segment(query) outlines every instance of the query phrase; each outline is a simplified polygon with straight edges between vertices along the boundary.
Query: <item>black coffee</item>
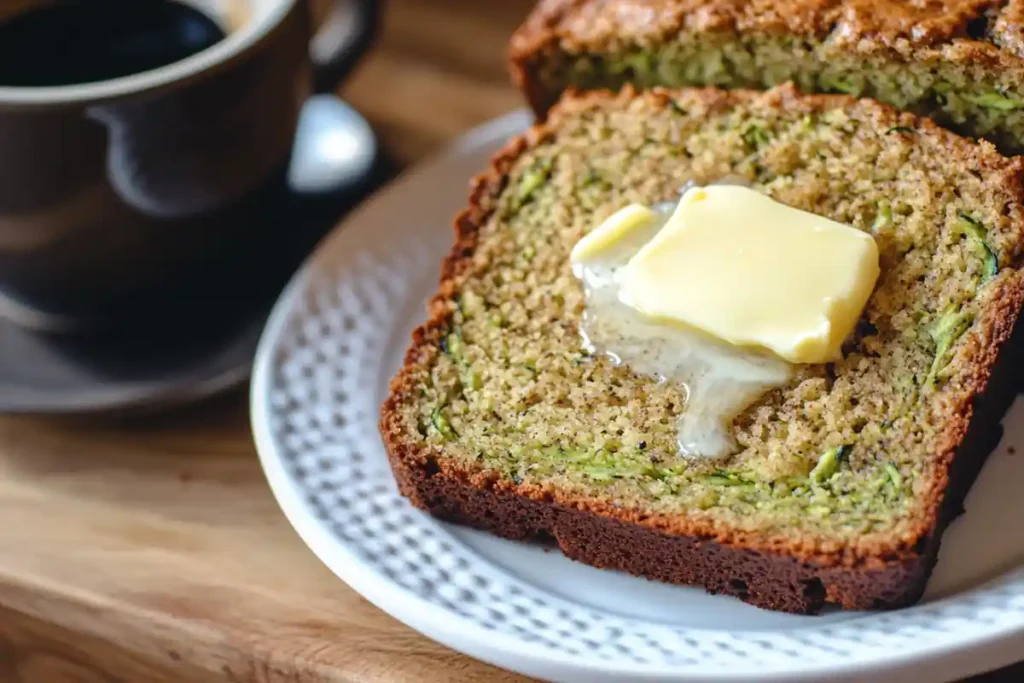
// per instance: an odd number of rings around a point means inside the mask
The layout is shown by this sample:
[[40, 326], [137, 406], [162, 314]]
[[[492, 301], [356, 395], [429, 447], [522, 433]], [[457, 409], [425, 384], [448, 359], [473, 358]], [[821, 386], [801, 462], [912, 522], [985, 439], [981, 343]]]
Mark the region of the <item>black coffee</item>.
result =
[[103, 81], [146, 71], [174, 63], [212, 46], [225, 38], [225, 32], [216, 22], [195, 8], [173, 0], [67, 0], [18, 15], [0, 25], [0, 86], [27, 87], [59, 86]]

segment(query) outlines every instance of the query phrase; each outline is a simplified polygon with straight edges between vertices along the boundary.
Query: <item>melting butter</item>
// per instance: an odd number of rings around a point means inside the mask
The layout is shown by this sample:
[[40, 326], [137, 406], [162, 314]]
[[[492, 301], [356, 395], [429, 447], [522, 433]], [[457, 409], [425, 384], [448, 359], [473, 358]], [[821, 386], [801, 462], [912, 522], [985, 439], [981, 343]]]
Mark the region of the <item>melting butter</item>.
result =
[[721, 458], [737, 450], [730, 428], [733, 418], [769, 390], [786, 384], [792, 378], [794, 366], [770, 354], [727, 344], [693, 328], [656, 322], [623, 301], [621, 295], [622, 274], [630, 259], [663, 228], [676, 205], [668, 203], [657, 205], [653, 211], [636, 205], [623, 209], [626, 220], [617, 223], [623, 227], [611, 240], [600, 243], [581, 241], [573, 253], [573, 273], [583, 282], [585, 301], [581, 332], [585, 346], [590, 353], [607, 355], [615, 364], [624, 364], [633, 370], [679, 386], [684, 390], [686, 405], [678, 424], [678, 443], [681, 453], [690, 457]]

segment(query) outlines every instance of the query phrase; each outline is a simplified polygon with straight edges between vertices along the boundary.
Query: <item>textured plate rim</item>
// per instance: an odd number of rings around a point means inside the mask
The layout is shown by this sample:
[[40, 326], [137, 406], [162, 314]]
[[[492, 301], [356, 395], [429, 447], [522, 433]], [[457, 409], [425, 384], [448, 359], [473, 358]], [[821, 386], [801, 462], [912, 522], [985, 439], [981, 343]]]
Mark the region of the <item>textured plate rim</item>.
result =
[[[422, 634], [450, 648], [502, 668], [534, 676], [553, 676], [576, 680], [582, 675], [598, 680], [684, 681], [713, 683], [756, 681], [876, 680], [877, 675], [920, 674], [923, 664], [930, 670], [942, 670], [949, 679], [977, 674], [982, 670], [977, 660], [984, 659], [983, 668], [991, 669], [1016, 663], [1024, 636], [1024, 623], [1016, 628], [976, 629], [954, 644], [923, 644], [914, 651], [851, 657], [838, 664], [799, 664], [789, 660], [789, 666], [768, 671], [740, 660], [735, 670], [728, 672], [688, 667], [633, 663], [625, 666], [607, 662], [589, 662], [565, 656], [506, 634], [489, 632], [482, 638], [480, 629], [375, 572], [310, 515], [308, 505], [281, 461], [269, 423], [269, 395], [277, 345], [291, 313], [297, 294], [308, 284], [313, 266], [346, 241], [346, 225], [358, 223], [378, 205], [389, 202], [406, 188], [434, 175], [452, 160], [522, 131], [532, 120], [527, 110], [519, 109], [473, 128], [439, 153], [401, 174], [370, 198], [324, 238], [282, 291], [267, 321], [256, 352], [250, 386], [250, 416], [257, 453], [273, 496], [300, 538], [334, 574], [378, 608]], [[963, 596], [985, 590], [993, 580], [965, 592], [930, 602], [931, 607], [953, 603]]]

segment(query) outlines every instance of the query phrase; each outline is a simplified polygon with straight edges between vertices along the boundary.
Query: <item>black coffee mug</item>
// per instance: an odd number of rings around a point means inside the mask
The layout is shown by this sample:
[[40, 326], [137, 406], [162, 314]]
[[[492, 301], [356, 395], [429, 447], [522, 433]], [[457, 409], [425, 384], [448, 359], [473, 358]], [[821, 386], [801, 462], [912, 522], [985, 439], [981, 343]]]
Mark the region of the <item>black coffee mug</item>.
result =
[[[312, 92], [332, 90], [371, 44], [378, 30], [381, 3], [370, 0], [337, 0], [331, 15], [315, 35], [307, 0], [178, 0], [215, 19], [227, 36], [205, 49], [164, 66], [103, 81], [40, 86], [0, 85], [0, 314], [40, 327], [75, 327], [94, 325], [144, 309], [155, 292], [174, 292], [174, 283], [194, 276], [215, 253], [227, 254], [261, 213], [259, 190], [281, 178], [290, 158], [300, 108]], [[23, 1], [0, 11], [0, 22], [17, 21], [49, 4], [46, 0]]]

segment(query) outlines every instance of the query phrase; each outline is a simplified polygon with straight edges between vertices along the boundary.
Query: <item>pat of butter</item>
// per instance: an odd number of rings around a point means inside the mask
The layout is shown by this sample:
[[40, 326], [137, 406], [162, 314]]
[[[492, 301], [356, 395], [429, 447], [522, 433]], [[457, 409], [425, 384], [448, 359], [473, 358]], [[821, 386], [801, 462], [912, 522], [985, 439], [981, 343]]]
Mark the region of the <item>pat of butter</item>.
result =
[[630, 204], [611, 215], [601, 224], [578, 241], [571, 252], [570, 261], [574, 264], [592, 260], [613, 249], [626, 240], [635, 232], [651, 226], [654, 222], [660, 220], [660, 216], [649, 208], [640, 204]]
[[[841, 359], [841, 344], [854, 327], [879, 277], [878, 249], [871, 235], [818, 215], [794, 209], [746, 187], [735, 185], [715, 185], [687, 190], [668, 222], [622, 268], [619, 294], [624, 303], [658, 322], [691, 326], [736, 346], [763, 348], [792, 363], [822, 363]], [[633, 209], [615, 215], [589, 237], [590, 247], [581, 249], [590, 259], [634, 230], [624, 219], [641, 222], [642, 213]]]

